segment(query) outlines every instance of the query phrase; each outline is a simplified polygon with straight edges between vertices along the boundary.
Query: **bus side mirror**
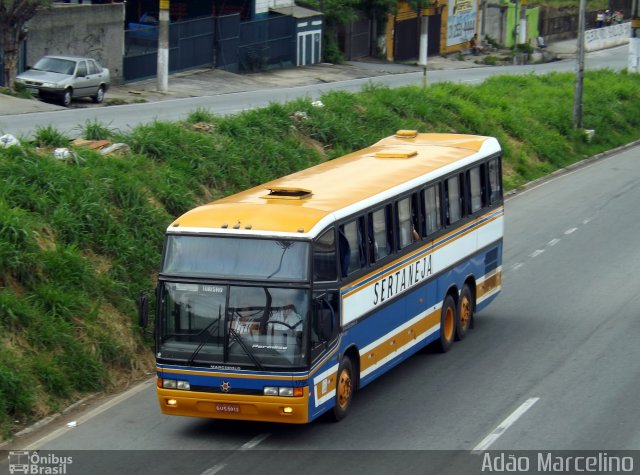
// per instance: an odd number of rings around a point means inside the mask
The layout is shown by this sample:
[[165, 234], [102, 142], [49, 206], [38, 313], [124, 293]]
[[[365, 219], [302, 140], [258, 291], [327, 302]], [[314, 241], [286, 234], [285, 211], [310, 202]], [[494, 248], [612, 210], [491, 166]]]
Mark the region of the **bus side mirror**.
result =
[[148, 297], [145, 292], [141, 292], [138, 301], [139, 324], [141, 328], [146, 328], [148, 323]]

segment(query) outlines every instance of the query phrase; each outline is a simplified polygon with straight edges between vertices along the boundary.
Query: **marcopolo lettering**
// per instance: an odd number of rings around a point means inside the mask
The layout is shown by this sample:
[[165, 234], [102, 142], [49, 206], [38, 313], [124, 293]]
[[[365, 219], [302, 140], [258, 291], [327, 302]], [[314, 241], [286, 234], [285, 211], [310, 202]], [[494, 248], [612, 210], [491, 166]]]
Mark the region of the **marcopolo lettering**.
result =
[[430, 255], [417, 260], [376, 282], [373, 287], [373, 300], [372, 302], [374, 306], [389, 300], [418, 284], [426, 278], [432, 275], [432, 256]]

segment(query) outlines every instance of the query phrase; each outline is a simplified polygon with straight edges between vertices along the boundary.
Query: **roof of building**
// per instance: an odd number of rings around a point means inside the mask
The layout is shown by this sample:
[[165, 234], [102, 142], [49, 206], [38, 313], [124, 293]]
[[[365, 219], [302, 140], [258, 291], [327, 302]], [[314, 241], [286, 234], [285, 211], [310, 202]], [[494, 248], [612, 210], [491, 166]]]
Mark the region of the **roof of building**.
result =
[[324, 13], [306, 8], [299, 6], [295, 5], [293, 6], [273, 8], [270, 8], [270, 12], [271, 11], [285, 15], [289, 15], [297, 19], [301, 19], [319, 16], [322, 16]]

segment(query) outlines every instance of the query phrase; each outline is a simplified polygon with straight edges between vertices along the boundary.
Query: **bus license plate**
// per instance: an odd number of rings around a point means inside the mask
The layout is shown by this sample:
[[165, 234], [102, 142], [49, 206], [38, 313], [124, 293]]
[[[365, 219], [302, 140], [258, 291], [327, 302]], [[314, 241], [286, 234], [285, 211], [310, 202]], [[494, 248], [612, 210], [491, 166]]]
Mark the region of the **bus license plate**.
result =
[[231, 413], [239, 413], [240, 411], [240, 406], [232, 404], [216, 404], [216, 411], [220, 412]]

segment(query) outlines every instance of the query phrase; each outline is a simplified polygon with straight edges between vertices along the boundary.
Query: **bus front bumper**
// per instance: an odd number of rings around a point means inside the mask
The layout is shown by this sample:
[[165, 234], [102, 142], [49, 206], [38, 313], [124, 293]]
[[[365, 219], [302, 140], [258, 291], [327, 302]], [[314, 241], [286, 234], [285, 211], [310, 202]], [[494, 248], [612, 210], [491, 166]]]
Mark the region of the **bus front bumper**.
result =
[[302, 424], [308, 422], [308, 412], [309, 390], [306, 386], [301, 397], [263, 396], [211, 393], [157, 388], [157, 394], [162, 414], [207, 418]]

